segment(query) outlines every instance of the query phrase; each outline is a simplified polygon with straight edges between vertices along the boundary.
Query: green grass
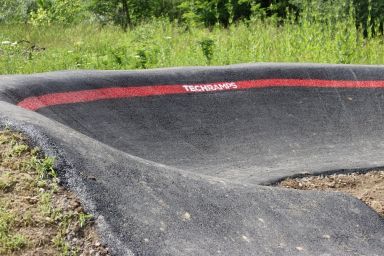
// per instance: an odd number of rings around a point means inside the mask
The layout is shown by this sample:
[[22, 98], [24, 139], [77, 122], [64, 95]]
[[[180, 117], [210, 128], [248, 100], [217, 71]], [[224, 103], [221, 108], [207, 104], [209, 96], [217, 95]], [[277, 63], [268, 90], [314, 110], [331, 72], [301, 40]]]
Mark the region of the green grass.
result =
[[[227, 29], [216, 27], [210, 29], [180, 25], [163, 20], [157, 20], [136, 27], [126, 33], [122, 32], [118, 27], [91, 25], [34, 27], [30, 25], [0, 25], [0, 41], [18, 42], [25, 40], [31, 43], [22, 42], [15, 45], [6, 44], [0, 45], [0, 74], [31, 73], [58, 70], [89, 69], [127, 69], [206, 65], [222, 65], [238, 63], [263, 62], [306, 62], [329, 63], [384, 64], [384, 40], [382, 36], [363, 38], [362, 33], [355, 28], [354, 19], [351, 17], [334, 22], [330, 19], [304, 20], [296, 24], [288, 21], [280, 27], [272, 19], [264, 21], [256, 20], [232, 25]], [[204, 49], [202, 42], [209, 42], [212, 40], [212, 49]]]
[[26, 240], [24, 236], [13, 232], [12, 228], [11, 228], [14, 224], [16, 218], [15, 215], [7, 211], [7, 207], [5, 207], [5, 203], [1, 201], [0, 202], [0, 253], [3, 254], [10, 252], [15, 251], [25, 246], [26, 244]]
[[[90, 249], [96, 241], [95, 229], [91, 225], [93, 216], [84, 212], [75, 196], [59, 185], [56, 171], [54, 169], [54, 159], [50, 157], [43, 157], [38, 149], [29, 147], [26, 143], [26, 139], [22, 134], [6, 129], [0, 129], [0, 255], [78, 255]], [[67, 235], [70, 234], [82, 243], [73, 244]]]

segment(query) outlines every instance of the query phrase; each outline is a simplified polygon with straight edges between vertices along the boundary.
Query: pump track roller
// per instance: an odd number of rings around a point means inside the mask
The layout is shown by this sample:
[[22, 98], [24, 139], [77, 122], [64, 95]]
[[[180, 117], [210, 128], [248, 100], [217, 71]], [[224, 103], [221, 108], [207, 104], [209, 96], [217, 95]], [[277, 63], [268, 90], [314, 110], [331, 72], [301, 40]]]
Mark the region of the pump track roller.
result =
[[364, 171], [384, 166], [384, 66], [323, 65], [311, 64], [252, 64], [220, 67], [200, 67], [161, 69], [141, 71], [70, 71], [28, 75], [0, 75], [0, 124], [25, 133], [34, 145], [39, 146], [45, 154], [56, 157], [56, 166], [65, 184], [79, 196], [85, 206], [96, 218], [102, 238], [115, 255], [384, 255], [384, 219], [361, 201], [341, 193], [292, 190], [269, 186], [286, 177], [299, 175], [304, 173], [315, 174], [343, 171]]

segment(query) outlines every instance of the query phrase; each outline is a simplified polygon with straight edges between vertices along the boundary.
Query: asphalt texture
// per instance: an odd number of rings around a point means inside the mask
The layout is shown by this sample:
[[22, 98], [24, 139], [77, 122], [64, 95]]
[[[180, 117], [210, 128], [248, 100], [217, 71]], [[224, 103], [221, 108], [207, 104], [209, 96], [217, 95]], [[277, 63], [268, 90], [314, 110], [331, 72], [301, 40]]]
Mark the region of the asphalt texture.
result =
[[73, 71], [28, 75], [0, 76], [0, 124], [22, 131], [47, 154], [56, 157], [59, 171], [64, 183], [78, 194], [87, 209], [95, 215], [103, 239], [116, 255], [384, 255], [384, 220], [370, 208], [355, 198], [339, 193], [291, 190], [269, 186], [285, 177], [341, 171], [364, 171], [384, 166], [384, 66], [372, 66], [293, 64], [254, 64], [219, 67], [203, 67], [149, 70], [145, 71]]

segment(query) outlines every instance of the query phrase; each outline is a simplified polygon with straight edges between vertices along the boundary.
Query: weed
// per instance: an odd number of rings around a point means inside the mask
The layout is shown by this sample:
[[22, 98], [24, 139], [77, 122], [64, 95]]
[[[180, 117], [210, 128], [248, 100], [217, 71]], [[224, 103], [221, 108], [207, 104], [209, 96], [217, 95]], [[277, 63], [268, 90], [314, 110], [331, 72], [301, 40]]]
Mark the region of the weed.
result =
[[34, 155], [29, 159], [28, 166], [30, 168], [31, 168], [35, 169], [42, 179], [47, 178], [56, 178], [57, 174], [53, 167], [54, 167], [54, 158], [50, 157], [48, 157], [41, 159], [38, 156]]
[[86, 225], [87, 221], [92, 220], [93, 216], [94, 215], [82, 213], [79, 213], [78, 217], [79, 219], [80, 227], [82, 227]]
[[141, 49], [137, 51], [137, 55], [136, 56], [138, 60], [136, 67], [139, 68], [145, 69], [147, 68], [147, 64], [148, 60], [147, 54], [145, 49]]
[[200, 44], [203, 53], [207, 61], [207, 64], [210, 65], [213, 57], [214, 52], [214, 48], [215, 44], [214, 40], [207, 38], [208, 39], [204, 39], [198, 43]]
[[4, 206], [3, 202], [0, 202], [0, 254], [6, 254], [19, 250], [25, 246], [26, 244], [26, 240], [22, 235], [18, 234], [14, 234], [10, 232], [11, 228], [10, 228], [15, 220], [15, 216], [12, 213], [8, 212]]
[[11, 154], [12, 153], [14, 155], [19, 156], [24, 152], [27, 150], [28, 150], [28, 146], [24, 144], [15, 144], [12, 148]]
[[40, 209], [44, 216], [50, 217], [53, 209], [52, 208], [52, 203], [51, 205], [52, 198], [52, 194], [49, 192], [44, 192], [40, 194], [40, 198], [39, 203]]

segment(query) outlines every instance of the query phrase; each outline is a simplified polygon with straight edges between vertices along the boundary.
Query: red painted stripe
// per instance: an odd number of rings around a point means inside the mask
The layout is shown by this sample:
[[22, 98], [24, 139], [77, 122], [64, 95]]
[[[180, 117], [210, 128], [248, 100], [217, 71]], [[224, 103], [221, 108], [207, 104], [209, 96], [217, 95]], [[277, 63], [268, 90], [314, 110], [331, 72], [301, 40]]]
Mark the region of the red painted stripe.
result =
[[179, 85], [163, 85], [151, 86], [129, 87], [116, 87], [58, 93], [54, 93], [33, 97], [29, 97], [18, 103], [18, 106], [31, 110], [37, 110], [41, 108], [56, 105], [73, 103], [88, 102], [100, 100], [150, 96], [193, 93], [197, 93], [232, 90], [239, 90], [255, 88], [280, 87], [306, 87], [329, 88], [384, 88], [384, 80], [374, 81], [357, 81], [335, 80], [291, 79], [263, 79], [259, 80], [253, 80], [230, 82], [218, 82], [206, 84]]

